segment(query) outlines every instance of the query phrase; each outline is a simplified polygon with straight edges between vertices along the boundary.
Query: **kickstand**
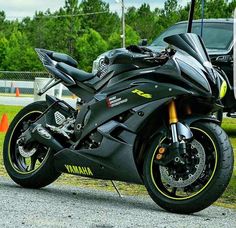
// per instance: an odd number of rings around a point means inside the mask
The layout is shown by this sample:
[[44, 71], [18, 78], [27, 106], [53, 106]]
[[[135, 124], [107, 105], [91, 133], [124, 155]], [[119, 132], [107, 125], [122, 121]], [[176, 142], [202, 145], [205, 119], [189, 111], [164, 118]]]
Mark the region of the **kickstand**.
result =
[[119, 190], [116, 185], [115, 182], [111, 180], [111, 182], [112, 184], [119, 196], [120, 197], [122, 198], [122, 196], [120, 192], [119, 191]]

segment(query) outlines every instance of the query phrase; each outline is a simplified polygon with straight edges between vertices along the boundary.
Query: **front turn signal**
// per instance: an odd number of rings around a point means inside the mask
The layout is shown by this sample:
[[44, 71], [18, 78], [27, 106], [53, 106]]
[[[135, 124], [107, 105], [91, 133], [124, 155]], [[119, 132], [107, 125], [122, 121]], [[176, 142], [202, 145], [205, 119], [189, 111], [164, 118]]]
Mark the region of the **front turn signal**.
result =
[[226, 95], [227, 89], [227, 84], [225, 80], [224, 80], [222, 84], [221, 83], [220, 92], [220, 99], [221, 99]]

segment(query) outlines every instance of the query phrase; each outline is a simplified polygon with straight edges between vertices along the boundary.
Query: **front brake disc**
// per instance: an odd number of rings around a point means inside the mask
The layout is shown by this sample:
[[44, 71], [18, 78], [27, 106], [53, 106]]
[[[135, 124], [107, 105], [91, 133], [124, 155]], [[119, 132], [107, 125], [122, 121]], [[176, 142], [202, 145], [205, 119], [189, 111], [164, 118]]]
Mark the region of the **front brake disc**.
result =
[[[160, 166], [160, 170], [161, 176], [166, 183], [172, 187], [181, 188], [183, 188], [190, 185], [196, 181], [201, 175], [204, 169], [205, 165], [206, 158], [205, 151], [202, 145], [197, 140], [193, 140], [191, 143], [191, 148], [192, 150], [196, 150], [198, 152], [195, 154], [195, 158], [196, 156], [198, 162], [196, 163], [192, 163], [192, 171], [188, 173], [185, 173], [181, 176], [178, 172], [173, 166], [168, 167], [162, 166]], [[172, 174], [174, 173], [180, 176], [177, 178]], [[194, 161], [193, 159], [192, 162]]]

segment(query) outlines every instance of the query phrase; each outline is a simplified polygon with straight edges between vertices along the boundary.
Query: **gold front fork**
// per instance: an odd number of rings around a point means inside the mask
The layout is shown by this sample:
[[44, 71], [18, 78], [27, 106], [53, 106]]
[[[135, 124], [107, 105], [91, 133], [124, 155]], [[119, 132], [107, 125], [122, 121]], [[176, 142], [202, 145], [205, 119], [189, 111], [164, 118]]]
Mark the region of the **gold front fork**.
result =
[[178, 141], [177, 126], [178, 120], [176, 107], [175, 102], [173, 99], [170, 103], [168, 109], [169, 107], [169, 122], [171, 129], [172, 137], [172, 141], [173, 143], [177, 143]]
[[173, 99], [170, 103], [168, 109], [169, 107], [169, 123], [170, 125], [173, 124], [177, 123], [178, 121], [177, 113], [176, 108], [175, 102]]
[[[169, 105], [168, 107], [169, 115], [169, 123], [171, 128], [172, 138], [172, 142], [174, 143], [178, 143], [177, 125], [178, 120], [176, 108], [175, 102], [176, 101], [172, 100]], [[161, 160], [163, 158], [163, 154], [166, 152], [166, 148], [164, 147], [160, 147], [156, 156], [156, 157], [157, 160]]]

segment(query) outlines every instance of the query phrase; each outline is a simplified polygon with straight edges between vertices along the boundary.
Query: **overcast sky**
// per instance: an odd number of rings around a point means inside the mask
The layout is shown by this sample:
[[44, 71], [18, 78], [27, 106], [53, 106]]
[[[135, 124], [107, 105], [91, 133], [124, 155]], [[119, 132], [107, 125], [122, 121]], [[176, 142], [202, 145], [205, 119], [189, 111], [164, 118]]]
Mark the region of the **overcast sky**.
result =
[[[58, 9], [64, 5], [65, 0], [0, 0], [0, 10], [4, 10], [8, 19], [21, 18], [27, 16], [33, 16], [36, 10], [37, 11], [46, 11], [48, 8], [52, 12]], [[141, 0], [124, 0], [125, 2], [126, 7], [128, 7], [133, 6], [138, 7], [143, 3], [148, 3], [151, 7], [153, 9], [157, 7], [163, 7], [164, 3], [164, 0], [145, 0], [147, 1]], [[121, 8], [119, 4], [114, 0], [104, 0], [104, 1], [109, 3], [110, 5], [111, 10], [120, 12]], [[181, 4], [185, 4], [190, 1], [188, 0], [182, 0], [178, 1]]]

